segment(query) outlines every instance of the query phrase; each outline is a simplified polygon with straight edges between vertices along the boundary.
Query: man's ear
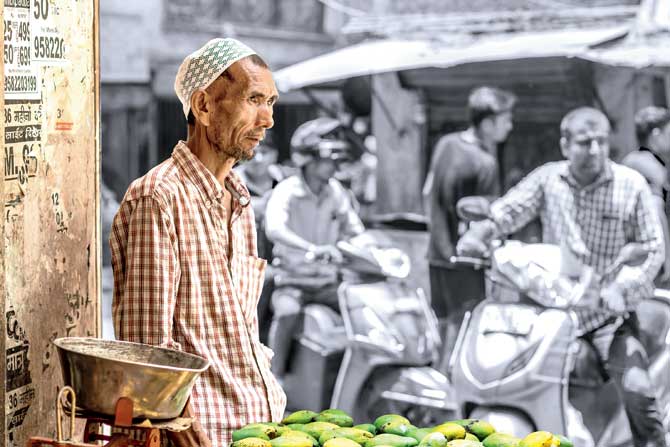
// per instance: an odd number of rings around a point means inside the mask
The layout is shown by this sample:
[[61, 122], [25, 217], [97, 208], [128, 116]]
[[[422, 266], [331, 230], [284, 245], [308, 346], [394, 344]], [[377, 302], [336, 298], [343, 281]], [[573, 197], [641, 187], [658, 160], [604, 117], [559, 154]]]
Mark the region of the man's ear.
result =
[[563, 157], [567, 159], [568, 157], [568, 151], [569, 145], [568, 141], [566, 137], [561, 137], [559, 141], [560, 146]]
[[203, 90], [196, 90], [191, 97], [191, 110], [195, 117], [197, 122], [205, 126], [209, 126], [210, 122], [208, 107], [207, 97], [207, 93]]

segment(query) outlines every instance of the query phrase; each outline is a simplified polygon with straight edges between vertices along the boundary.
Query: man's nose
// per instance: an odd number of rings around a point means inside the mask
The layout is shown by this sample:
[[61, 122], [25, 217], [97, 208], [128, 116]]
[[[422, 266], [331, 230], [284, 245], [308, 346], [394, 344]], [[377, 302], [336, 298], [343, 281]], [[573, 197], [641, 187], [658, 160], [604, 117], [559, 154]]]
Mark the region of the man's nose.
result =
[[260, 107], [258, 111], [258, 115], [257, 117], [259, 125], [260, 126], [266, 129], [272, 128], [274, 126], [273, 113], [273, 107], [269, 105], [265, 105]]
[[590, 141], [590, 146], [589, 144], [591, 154], [597, 154], [601, 151], [602, 147], [602, 143], [597, 140], [598, 139], [594, 139]]

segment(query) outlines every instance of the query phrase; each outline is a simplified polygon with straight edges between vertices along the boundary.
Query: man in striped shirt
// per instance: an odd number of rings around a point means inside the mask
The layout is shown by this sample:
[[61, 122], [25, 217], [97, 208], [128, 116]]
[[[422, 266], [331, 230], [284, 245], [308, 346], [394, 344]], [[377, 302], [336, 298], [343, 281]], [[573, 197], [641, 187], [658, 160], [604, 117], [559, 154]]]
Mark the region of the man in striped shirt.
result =
[[226, 447], [230, 443], [232, 431], [249, 423], [282, 419], [286, 398], [270, 370], [271, 351], [259, 341], [256, 307], [263, 283], [266, 261], [257, 257], [255, 223], [248, 190], [232, 168], [236, 162], [254, 157], [254, 149], [273, 125], [273, 106], [277, 98], [277, 91], [268, 65], [248, 47], [235, 39], [213, 39], [185, 59], [178, 71], [175, 88], [188, 122], [188, 140], [177, 143], [171, 157], [131, 184], [114, 219], [110, 242], [114, 275], [113, 313], [116, 336], [120, 339], [173, 348], [199, 355], [209, 360], [210, 366], [195, 383], [190, 400], [194, 422], [192, 430], [174, 439], [178, 445]]
[[[653, 281], [664, 259], [664, 247], [661, 226], [653, 206], [651, 192], [644, 178], [636, 172], [609, 160], [610, 125], [604, 114], [593, 108], [585, 107], [570, 111], [561, 122], [561, 151], [567, 160], [548, 163], [536, 169], [490, 207], [490, 218], [466, 233], [458, 243], [457, 250], [460, 254], [480, 255], [486, 252], [490, 239], [512, 233], [539, 215], [542, 223], [544, 242], [560, 245], [567, 256], [575, 260], [574, 270], [579, 271], [580, 265], [591, 266], [602, 278], [599, 291], [601, 307], [580, 313], [579, 318], [584, 337], [595, 348], [606, 371], [612, 377], [626, 408], [636, 447], [665, 446], [664, 433], [648, 371], [649, 362], [644, 347], [640, 344], [635, 312], [636, 304], [653, 294]], [[626, 244], [634, 242], [646, 252], [642, 264], [608, 272]]]

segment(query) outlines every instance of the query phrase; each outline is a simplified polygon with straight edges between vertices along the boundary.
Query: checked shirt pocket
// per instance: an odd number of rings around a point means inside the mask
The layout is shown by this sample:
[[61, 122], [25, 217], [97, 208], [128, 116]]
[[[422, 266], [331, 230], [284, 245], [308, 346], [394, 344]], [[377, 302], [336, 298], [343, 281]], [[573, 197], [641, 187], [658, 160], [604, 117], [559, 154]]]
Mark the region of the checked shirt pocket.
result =
[[234, 281], [237, 286], [237, 293], [240, 301], [240, 305], [247, 321], [252, 321], [255, 314], [263, 284], [267, 261], [264, 259], [246, 255], [236, 254], [232, 266]]

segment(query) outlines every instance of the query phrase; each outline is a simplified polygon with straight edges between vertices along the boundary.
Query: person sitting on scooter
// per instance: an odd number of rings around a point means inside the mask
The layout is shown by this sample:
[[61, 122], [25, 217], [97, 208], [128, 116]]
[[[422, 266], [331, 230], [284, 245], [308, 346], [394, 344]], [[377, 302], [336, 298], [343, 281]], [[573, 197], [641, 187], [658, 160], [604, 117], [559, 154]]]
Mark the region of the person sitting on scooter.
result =
[[[347, 156], [347, 142], [337, 134], [342, 125], [337, 119], [322, 117], [304, 123], [297, 128], [291, 139], [291, 159], [299, 169], [299, 173], [284, 180], [275, 187], [267, 204], [265, 225], [267, 236], [273, 243], [273, 263], [279, 271], [275, 283], [276, 288], [271, 299], [274, 314], [269, 333], [269, 345], [275, 354], [272, 364], [273, 373], [281, 379], [286, 369], [290, 345], [303, 306], [311, 301], [326, 304], [337, 310], [337, 264], [343, 257], [335, 246], [337, 242], [361, 233], [364, 229], [362, 222], [352, 206], [350, 196], [344, 188], [334, 177], [338, 162]], [[302, 278], [293, 282], [291, 278]]]
[[[644, 348], [640, 342], [635, 311], [638, 302], [653, 295], [653, 281], [664, 259], [663, 236], [649, 186], [640, 173], [609, 160], [610, 125], [606, 116], [595, 108], [583, 107], [570, 112], [562, 119], [560, 146], [566, 161], [550, 162], [536, 169], [502, 197], [491, 204], [488, 219], [468, 231], [457, 244], [457, 252], [462, 255], [479, 256], [486, 254], [490, 240], [512, 233], [534, 218], [540, 217], [543, 229], [543, 242], [561, 246], [565, 256], [575, 261], [571, 269], [578, 274], [581, 266], [591, 266], [602, 278], [598, 288], [600, 308], [580, 311], [578, 317], [585, 340], [595, 348], [606, 372], [612, 379], [624, 403], [636, 447], [666, 446], [664, 431], [648, 371], [649, 362]], [[626, 244], [633, 241], [646, 251], [644, 261], [638, 265], [607, 272]]]

